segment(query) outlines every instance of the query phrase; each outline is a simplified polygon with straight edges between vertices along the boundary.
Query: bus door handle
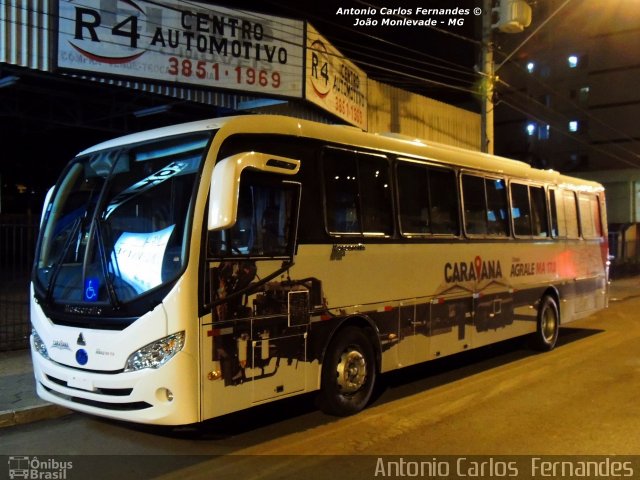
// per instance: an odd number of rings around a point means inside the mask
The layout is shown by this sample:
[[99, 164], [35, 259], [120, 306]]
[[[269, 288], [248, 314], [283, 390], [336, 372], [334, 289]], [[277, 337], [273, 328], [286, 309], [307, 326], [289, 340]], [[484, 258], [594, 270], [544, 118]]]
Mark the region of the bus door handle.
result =
[[331, 256], [331, 260], [341, 260], [345, 256], [346, 252], [351, 251], [365, 251], [365, 245], [361, 243], [354, 244], [353, 242], [348, 244], [334, 244], [332, 249]]

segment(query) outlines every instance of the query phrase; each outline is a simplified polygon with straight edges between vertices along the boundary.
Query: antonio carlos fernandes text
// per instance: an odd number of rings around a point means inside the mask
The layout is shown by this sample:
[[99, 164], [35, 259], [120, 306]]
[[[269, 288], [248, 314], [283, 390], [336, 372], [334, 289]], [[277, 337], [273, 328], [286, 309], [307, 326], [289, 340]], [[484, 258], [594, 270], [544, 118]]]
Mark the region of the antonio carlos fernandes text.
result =
[[521, 474], [529, 474], [533, 478], [602, 478], [631, 477], [635, 474], [632, 462], [607, 458], [589, 459], [579, 460], [578, 458], [570, 460], [566, 459], [560, 460], [531, 457], [530, 461], [524, 458], [516, 460], [499, 460], [492, 458], [480, 459], [472, 459], [465, 457], [454, 459], [441, 460], [434, 458], [427, 460], [410, 461], [401, 457], [397, 460], [377, 459], [374, 477], [389, 477], [393, 478], [406, 477], [442, 478], [453, 475], [459, 477], [483, 478], [488, 477], [498, 478], [507, 477], [517, 477]]

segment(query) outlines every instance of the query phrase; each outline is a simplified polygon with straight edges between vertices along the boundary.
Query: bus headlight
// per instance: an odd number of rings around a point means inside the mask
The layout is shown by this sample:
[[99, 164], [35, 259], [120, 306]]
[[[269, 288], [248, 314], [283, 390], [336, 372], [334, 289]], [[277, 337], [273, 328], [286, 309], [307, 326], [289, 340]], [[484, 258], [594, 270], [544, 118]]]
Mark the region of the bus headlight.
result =
[[185, 332], [180, 332], [163, 338], [143, 347], [129, 356], [126, 363], [124, 371], [127, 372], [135, 371], [147, 368], [158, 368], [167, 362], [184, 347]]
[[44, 343], [39, 335], [33, 327], [31, 333], [33, 340], [33, 346], [35, 351], [36, 351], [45, 358], [49, 359], [48, 351]]

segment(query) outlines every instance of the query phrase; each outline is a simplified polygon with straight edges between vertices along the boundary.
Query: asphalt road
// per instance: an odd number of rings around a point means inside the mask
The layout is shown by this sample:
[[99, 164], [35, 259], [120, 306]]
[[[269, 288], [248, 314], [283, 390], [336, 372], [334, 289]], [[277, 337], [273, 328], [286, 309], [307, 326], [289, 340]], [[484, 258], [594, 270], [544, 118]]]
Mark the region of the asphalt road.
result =
[[[0, 455], [11, 456], [15, 467], [17, 456], [27, 456], [40, 471], [65, 473], [64, 479], [95, 478], [229, 479], [268, 478], [399, 478], [403, 476], [429, 478], [493, 477], [556, 478], [580, 475], [561, 475], [552, 462], [556, 455], [598, 455], [590, 459], [600, 462], [591, 472], [600, 478], [629, 473], [640, 477], [640, 459], [631, 456], [640, 454], [640, 297], [611, 303], [609, 309], [563, 328], [556, 350], [541, 355], [527, 350], [519, 339], [386, 375], [386, 387], [367, 410], [350, 418], [332, 418], [314, 409], [312, 396], [290, 399], [212, 421], [197, 428], [161, 429], [120, 423], [77, 414], [58, 419], [3, 429], [0, 435]], [[578, 469], [581, 457], [561, 457]], [[546, 467], [531, 456], [550, 462], [545, 476]], [[9, 472], [0, 464], [0, 477]]]

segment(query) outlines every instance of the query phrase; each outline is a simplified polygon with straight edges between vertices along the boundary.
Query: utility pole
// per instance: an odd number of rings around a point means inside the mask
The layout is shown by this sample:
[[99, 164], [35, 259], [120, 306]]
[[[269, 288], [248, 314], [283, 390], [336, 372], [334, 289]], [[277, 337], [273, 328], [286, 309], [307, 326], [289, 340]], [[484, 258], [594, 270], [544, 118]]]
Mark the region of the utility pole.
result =
[[[481, 151], [494, 154], [494, 90], [496, 79], [493, 52], [493, 29], [496, 28], [504, 33], [520, 33], [531, 24], [531, 8], [525, 0], [496, 0], [497, 8], [493, 6], [494, 0], [483, 0], [482, 33], [482, 75], [483, 92], [481, 119]], [[494, 12], [497, 12], [497, 23], [493, 23]], [[571, 1], [566, 0], [565, 4]]]
[[493, 102], [494, 84], [494, 68], [492, 34], [492, 0], [483, 0], [482, 33], [482, 71], [483, 77], [481, 121], [481, 151], [487, 153], [494, 154], [494, 106]]

